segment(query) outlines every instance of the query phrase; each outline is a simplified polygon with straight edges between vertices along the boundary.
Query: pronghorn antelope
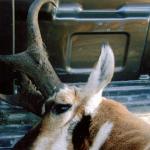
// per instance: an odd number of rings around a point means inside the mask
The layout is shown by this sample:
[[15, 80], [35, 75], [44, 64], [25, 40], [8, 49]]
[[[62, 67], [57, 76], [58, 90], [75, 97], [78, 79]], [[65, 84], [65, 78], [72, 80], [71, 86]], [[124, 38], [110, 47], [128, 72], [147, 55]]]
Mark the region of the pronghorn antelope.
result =
[[97, 150], [101, 149], [108, 150], [150, 150], [150, 125], [136, 117], [135, 115], [131, 113], [121, 104], [113, 100], [105, 99], [102, 95], [103, 90], [111, 80], [114, 72], [114, 57], [113, 52], [109, 44], [103, 44], [101, 48], [101, 54], [97, 63], [93, 69], [85, 86], [79, 87], [68, 85], [61, 82], [55, 72], [48, 59], [42, 40], [38, 24], [38, 13], [42, 5], [50, 2], [53, 9], [57, 6], [55, 0], [35, 0], [29, 10], [27, 22], [28, 24], [28, 40], [29, 45], [27, 51], [14, 55], [0, 56], [0, 62], [10, 65], [16, 70], [20, 72], [22, 89], [21, 92], [15, 95], [5, 95], [1, 94], [0, 97], [10, 103], [22, 106], [28, 110], [42, 117], [41, 122], [30, 131], [14, 146], [14, 150], [74, 150]]

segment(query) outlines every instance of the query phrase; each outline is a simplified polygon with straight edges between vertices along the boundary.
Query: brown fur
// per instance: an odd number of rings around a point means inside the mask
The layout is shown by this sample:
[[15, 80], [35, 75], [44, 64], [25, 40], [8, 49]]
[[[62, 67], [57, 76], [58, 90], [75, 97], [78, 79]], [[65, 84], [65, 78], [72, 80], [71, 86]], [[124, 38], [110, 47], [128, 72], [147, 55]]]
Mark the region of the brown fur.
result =
[[[52, 148], [66, 150], [66, 149], [73, 150], [71, 149], [80, 150], [89, 150], [90, 148], [95, 150], [99, 149], [104, 150], [150, 150], [150, 125], [142, 120], [141, 120], [131, 113], [121, 104], [112, 100], [108, 100], [101, 97], [102, 90], [106, 87], [108, 83], [109, 83], [114, 71], [114, 57], [113, 52], [111, 48], [107, 43], [102, 46], [102, 51], [97, 64], [90, 76], [86, 85], [82, 88], [78, 88], [73, 86], [69, 86], [64, 84], [57, 92], [46, 101], [45, 105], [45, 112], [42, 120], [40, 124], [34, 129], [25, 136], [19, 143], [15, 150], [25, 149], [28, 150], [52, 150]], [[57, 108], [61, 110], [66, 108], [61, 107], [55, 107], [59, 105], [64, 105], [69, 104], [70, 107], [60, 113], [57, 113]]]
[[108, 121], [112, 122], [114, 126], [113, 127], [112, 131], [109, 137], [100, 150], [143, 150], [149, 143], [150, 145], [150, 125], [146, 123], [142, 120], [138, 118], [133, 114], [128, 111], [124, 106], [119, 103], [112, 100], [106, 100], [104, 99], [101, 104], [97, 113], [94, 118], [93, 118], [91, 127], [90, 128], [91, 132], [91, 136], [93, 137], [97, 134], [96, 133], [103, 124]]
[[[88, 150], [93, 142], [96, 135], [102, 125], [108, 121], [113, 123], [113, 126], [111, 134], [102, 147], [101, 150], [144, 150], [150, 143], [150, 125], [138, 118], [133, 114], [128, 111], [123, 105], [117, 102], [116, 101], [103, 99], [102, 103], [100, 105], [98, 110], [93, 118], [91, 118], [91, 123], [89, 129], [90, 135], [84, 139], [82, 140], [84, 141], [79, 149], [86, 150]], [[32, 142], [32, 150], [33, 149], [34, 149], [41, 139], [45, 137], [48, 137], [50, 141], [49, 142], [50, 146], [56, 139], [55, 138], [55, 133], [57, 136], [57, 129], [59, 128], [59, 124], [57, 123], [48, 122], [54, 120], [49, 120], [49, 116], [45, 116], [41, 124], [39, 125], [25, 136], [23, 141], [27, 141], [24, 143], [20, 142], [15, 149], [23, 149], [24, 146], [28, 150], [27, 145], [30, 144], [29, 146], [30, 148]], [[84, 114], [84, 107], [85, 106], [81, 105], [78, 110], [76, 115], [80, 118], [85, 115]], [[68, 145], [68, 149], [71, 150], [73, 149], [73, 143], [69, 143]], [[47, 150], [51, 147], [47, 146]], [[51, 126], [51, 125], [55, 125], [56, 126]], [[55, 131], [53, 130], [56, 129]], [[82, 130], [81, 133], [82, 135]]]

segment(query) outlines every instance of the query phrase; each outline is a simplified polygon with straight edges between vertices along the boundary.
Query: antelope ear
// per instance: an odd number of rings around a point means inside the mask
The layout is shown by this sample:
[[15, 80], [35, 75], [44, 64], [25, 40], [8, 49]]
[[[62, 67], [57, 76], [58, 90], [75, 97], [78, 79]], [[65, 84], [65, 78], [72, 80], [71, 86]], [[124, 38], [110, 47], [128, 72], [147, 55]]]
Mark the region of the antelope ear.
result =
[[101, 54], [96, 65], [90, 75], [88, 79], [88, 81], [85, 87], [85, 91], [87, 94], [87, 92], [91, 95], [96, 94], [101, 91], [102, 92], [103, 90], [108, 84], [111, 80], [114, 73], [114, 68], [115, 64], [114, 59], [114, 55], [112, 50], [108, 43], [107, 44], [103, 44], [101, 47]]

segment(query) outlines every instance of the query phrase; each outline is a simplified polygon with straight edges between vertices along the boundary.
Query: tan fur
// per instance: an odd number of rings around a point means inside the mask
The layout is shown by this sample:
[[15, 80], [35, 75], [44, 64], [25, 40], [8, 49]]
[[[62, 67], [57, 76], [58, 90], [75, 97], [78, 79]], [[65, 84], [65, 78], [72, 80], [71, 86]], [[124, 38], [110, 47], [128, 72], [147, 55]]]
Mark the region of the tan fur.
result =
[[[78, 110], [77, 107], [77, 105], [79, 102], [78, 96], [76, 95], [75, 88], [71, 87], [68, 87], [66, 84], [66, 87], [58, 92], [55, 96], [55, 102], [58, 103], [65, 104], [70, 103], [68, 104], [73, 104], [73, 108], [71, 108], [71, 111], [67, 112], [65, 113], [67, 114], [58, 115], [60, 116], [55, 116], [50, 113], [46, 114], [43, 119], [41, 123], [40, 130], [40, 132], [37, 138], [33, 144], [32, 150], [36, 150], [39, 145], [43, 139], [47, 138], [48, 140], [49, 138], [49, 142], [44, 144], [43, 142], [43, 149], [46, 150], [51, 150], [51, 145], [53, 145], [56, 141], [60, 135], [62, 131], [63, 130], [68, 128], [69, 127], [69, 123], [71, 120], [75, 115]], [[69, 149], [73, 149], [71, 143], [70, 146], [68, 141], [68, 147], [70, 147]], [[71, 138], [70, 141], [71, 142]]]
[[[79, 88], [73, 86], [65, 85], [51, 97], [47, 101], [46, 106], [50, 106], [50, 108], [45, 107], [45, 114], [41, 122], [37, 127], [33, 129], [15, 146], [14, 150], [67, 150], [65, 149], [72, 150], [75, 148], [75, 150], [99, 150], [97, 149], [106, 150], [150, 150], [150, 125], [142, 120], [138, 118], [133, 114], [128, 111], [125, 106], [115, 101], [106, 99], [101, 96], [104, 87], [109, 83], [111, 78], [113, 74], [114, 66], [114, 59], [113, 52], [109, 45], [103, 45], [101, 55], [97, 64], [93, 71], [90, 75], [88, 82], [85, 87]], [[70, 107], [64, 107], [67, 105]]]
[[[150, 125], [138, 118], [127, 110], [126, 107], [116, 101], [110, 100], [103, 98], [103, 99], [96, 112], [91, 121], [91, 124], [89, 129], [90, 133], [90, 137], [85, 139], [82, 145], [79, 149], [80, 150], [88, 150], [94, 141], [94, 139], [102, 125], [108, 121], [113, 123], [113, 126], [112, 131], [104, 144], [101, 149], [102, 150], [149, 150], [150, 140]], [[67, 103], [71, 100], [71, 103], [75, 103], [70, 98], [74, 98], [75, 101], [78, 101], [78, 106], [74, 109], [72, 117], [66, 122], [64, 114], [61, 115], [63, 116], [51, 116], [51, 114], [47, 114], [44, 118], [41, 123], [36, 129], [38, 132], [37, 136], [32, 145], [32, 150], [38, 150], [38, 149], [41, 143], [43, 145], [42, 149], [45, 150], [51, 150], [51, 146], [57, 139], [61, 132], [64, 128], [68, 128], [72, 121], [76, 118], [81, 119], [84, 114], [84, 103], [80, 105], [79, 100], [75, 95], [74, 90], [69, 90], [71, 93], [66, 96], [62, 94], [67, 91], [60, 92], [62, 93], [56, 96], [56, 100], [60, 100], [59, 98], [66, 98]], [[67, 139], [68, 141], [67, 149], [69, 150], [73, 150], [72, 136]], [[49, 139], [47, 143], [45, 139]], [[64, 104], [65, 100], [63, 99]], [[42, 141], [45, 140], [45, 143]], [[68, 112], [67, 111], [66, 116]], [[82, 130], [81, 133], [82, 135]]]
[[91, 128], [90, 127], [91, 132], [91, 136], [93, 137], [95, 136], [98, 129], [108, 120], [114, 124], [112, 132], [107, 140], [101, 149], [102, 150], [144, 150], [145, 147], [150, 144], [150, 125], [146, 123], [142, 120], [138, 118], [127, 110], [124, 106], [119, 103], [112, 100], [108, 100], [104, 99], [101, 104], [97, 113], [95, 117], [93, 118]]

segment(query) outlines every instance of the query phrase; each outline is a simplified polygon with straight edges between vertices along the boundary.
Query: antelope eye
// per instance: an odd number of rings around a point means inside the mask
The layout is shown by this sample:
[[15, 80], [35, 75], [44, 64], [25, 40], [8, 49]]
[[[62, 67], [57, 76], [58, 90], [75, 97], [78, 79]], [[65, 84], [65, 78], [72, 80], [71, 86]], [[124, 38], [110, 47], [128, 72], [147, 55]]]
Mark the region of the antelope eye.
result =
[[65, 112], [71, 108], [73, 106], [70, 104], [54, 104], [51, 111], [53, 112], [51, 113], [58, 115]]

